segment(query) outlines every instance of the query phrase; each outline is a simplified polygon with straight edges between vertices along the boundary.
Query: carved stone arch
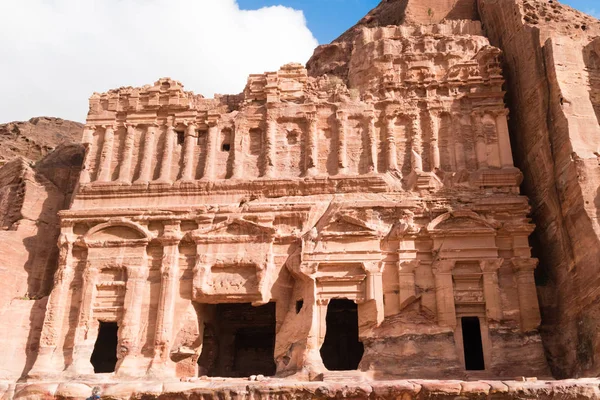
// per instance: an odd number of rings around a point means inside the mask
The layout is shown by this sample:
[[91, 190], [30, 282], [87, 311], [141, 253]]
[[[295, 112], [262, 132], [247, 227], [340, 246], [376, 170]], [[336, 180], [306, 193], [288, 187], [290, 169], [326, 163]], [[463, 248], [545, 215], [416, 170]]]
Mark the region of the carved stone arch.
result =
[[443, 224], [452, 220], [464, 219], [473, 221], [477, 227], [494, 231], [501, 226], [500, 224], [489, 221], [474, 212], [468, 211], [457, 211], [453, 212], [449, 212], [441, 215], [436, 218], [426, 227], [429, 232], [434, 232], [439, 231]]
[[88, 231], [84, 236], [83, 239], [86, 244], [102, 241], [112, 241], [116, 240], [125, 242], [132, 241], [149, 241], [152, 237], [149, 231], [140, 225], [131, 221], [110, 221], [95, 226]]

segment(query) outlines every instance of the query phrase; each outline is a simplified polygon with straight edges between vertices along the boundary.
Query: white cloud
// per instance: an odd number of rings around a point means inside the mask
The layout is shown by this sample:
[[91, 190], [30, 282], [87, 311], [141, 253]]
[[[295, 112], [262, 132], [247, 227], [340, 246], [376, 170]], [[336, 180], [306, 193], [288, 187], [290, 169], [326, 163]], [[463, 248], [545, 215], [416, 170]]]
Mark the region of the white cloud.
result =
[[317, 42], [307, 27], [302, 12], [280, 6], [251, 11], [240, 10], [235, 0], [0, 0], [0, 74], [2, 81], [0, 88], [0, 123], [44, 115], [83, 121], [87, 113], [90, 94], [122, 86], [140, 86], [155, 82], [158, 78], [168, 76], [182, 82], [186, 89], [211, 97], [215, 93], [238, 93], [243, 90], [248, 74], [276, 70], [286, 62], [307, 62]]

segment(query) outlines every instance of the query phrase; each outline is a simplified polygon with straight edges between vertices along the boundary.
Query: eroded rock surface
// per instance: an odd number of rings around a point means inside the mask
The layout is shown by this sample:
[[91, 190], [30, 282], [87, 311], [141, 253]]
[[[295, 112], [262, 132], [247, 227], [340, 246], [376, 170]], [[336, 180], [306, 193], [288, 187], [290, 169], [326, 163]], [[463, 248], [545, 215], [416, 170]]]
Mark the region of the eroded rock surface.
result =
[[72, 144], [80, 142], [83, 129], [83, 124], [58, 118], [46, 117], [36, 117], [28, 121], [0, 124], [0, 165], [10, 161], [19, 156], [32, 161], [37, 161], [54, 150], [60, 145]]

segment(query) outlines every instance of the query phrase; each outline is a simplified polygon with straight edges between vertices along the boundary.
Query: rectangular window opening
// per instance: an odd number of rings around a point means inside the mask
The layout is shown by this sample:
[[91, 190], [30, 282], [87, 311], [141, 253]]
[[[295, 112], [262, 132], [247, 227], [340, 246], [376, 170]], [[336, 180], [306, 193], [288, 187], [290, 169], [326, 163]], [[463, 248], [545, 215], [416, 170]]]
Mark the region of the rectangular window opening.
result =
[[465, 365], [465, 370], [476, 371], [480, 371], [485, 370], [485, 367], [482, 338], [480, 321], [478, 317], [462, 317], [461, 320]]
[[115, 371], [117, 360], [118, 330], [118, 326], [116, 322], [106, 322], [100, 321], [98, 335], [90, 361], [93, 367], [95, 373], [111, 373]]

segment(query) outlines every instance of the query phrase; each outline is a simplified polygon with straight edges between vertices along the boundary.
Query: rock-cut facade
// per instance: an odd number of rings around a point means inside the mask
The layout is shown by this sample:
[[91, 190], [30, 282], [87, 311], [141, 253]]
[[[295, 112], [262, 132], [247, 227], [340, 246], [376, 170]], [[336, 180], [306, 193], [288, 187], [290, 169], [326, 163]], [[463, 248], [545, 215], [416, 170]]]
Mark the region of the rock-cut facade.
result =
[[79, 182], [69, 208], [60, 212], [59, 261], [41, 332], [39, 351], [28, 377], [53, 380], [84, 379], [108, 372], [119, 378], [164, 379], [168, 378], [273, 376], [313, 380], [359, 376], [375, 379], [426, 378], [487, 379], [550, 375], [539, 332], [540, 314], [533, 273], [539, 261], [532, 257], [528, 238], [533, 231], [528, 200], [518, 192], [523, 176], [513, 164], [501, 65], [502, 52], [488, 42], [479, 21], [467, 18], [416, 24], [356, 27], [344, 73], [311, 73], [299, 64], [284, 65], [278, 72], [250, 76], [243, 94], [210, 99], [185, 91], [182, 84], [166, 77], [141, 88], [127, 87], [92, 96], [82, 143], [88, 148]]

